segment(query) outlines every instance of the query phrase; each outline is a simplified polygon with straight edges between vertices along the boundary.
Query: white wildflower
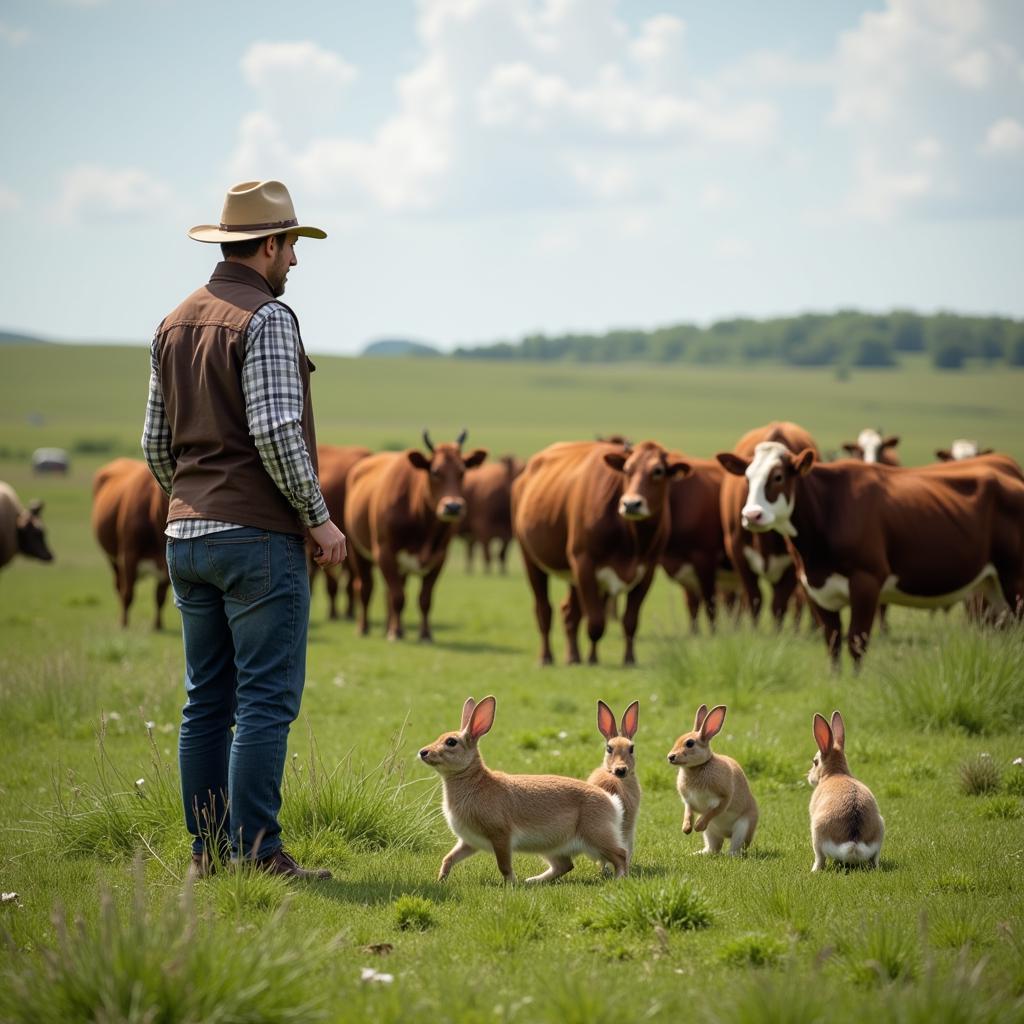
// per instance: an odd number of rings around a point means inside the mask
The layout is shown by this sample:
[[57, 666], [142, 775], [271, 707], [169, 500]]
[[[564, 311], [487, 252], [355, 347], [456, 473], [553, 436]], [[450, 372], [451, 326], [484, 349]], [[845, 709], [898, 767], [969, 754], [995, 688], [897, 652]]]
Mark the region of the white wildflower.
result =
[[562, 740], [568, 738], [568, 732], [564, 730], [558, 731], [557, 737]]
[[378, 972], [372, 968], [365, 967], [361, 969], [361, 982], [366, 983], [391, 984], [395, 977], [391, 974]]

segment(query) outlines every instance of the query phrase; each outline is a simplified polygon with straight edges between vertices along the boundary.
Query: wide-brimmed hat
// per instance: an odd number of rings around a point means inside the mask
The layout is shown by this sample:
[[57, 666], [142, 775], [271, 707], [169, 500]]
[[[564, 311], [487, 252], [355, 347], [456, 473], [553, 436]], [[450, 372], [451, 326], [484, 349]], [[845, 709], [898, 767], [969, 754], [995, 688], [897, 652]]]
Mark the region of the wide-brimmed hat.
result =
[[316, 227], [298, 224], [289, 192], [282, 182], [270, 180], [241, 182], [230, 188], [226, 195], [219, 225], [197, 225], [188, 231], [189, 237], [202, 242], [233, 242], [260, 238], [286, 231], [307, 237], [321, 239], [328, 237], [324, 231]]

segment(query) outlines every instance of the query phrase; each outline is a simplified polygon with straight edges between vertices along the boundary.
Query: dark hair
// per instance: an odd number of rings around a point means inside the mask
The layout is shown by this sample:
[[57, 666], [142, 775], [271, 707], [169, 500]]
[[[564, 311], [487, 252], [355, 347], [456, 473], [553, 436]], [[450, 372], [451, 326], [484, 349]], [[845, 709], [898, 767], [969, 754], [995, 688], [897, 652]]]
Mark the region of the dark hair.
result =
[[221, 242], [220, 247], [224, 259], [234, 258], [245, 259], [251, 257], [256, 254], [267, 237], [274, 237], [280, 242], [287, 237], [288, 232], [281, 232], [271, 236], [265, 236], [253, 239], [242, 240], [235, 242]]

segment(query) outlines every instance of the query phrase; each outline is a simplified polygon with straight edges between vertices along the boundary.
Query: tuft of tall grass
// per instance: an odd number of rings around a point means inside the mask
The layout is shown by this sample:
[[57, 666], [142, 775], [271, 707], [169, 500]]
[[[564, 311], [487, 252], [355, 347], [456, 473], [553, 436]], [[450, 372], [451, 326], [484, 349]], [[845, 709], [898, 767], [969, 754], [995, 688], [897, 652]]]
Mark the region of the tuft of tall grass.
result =
[[540, 938], [544, 932], [544, 914], [542, 905], [533, 893], [506, 889], [499, 903], [486, 910], [474, 929], [474, 935], [480, 946], [495, 953], [511, 953], [522, 945]]
[[264, 913], [277, 911], [283, 907], [290, 894], [289, 880], [283, 876], [270, 874], [247, 862], [241, 862], [226, 865], [211, 878], [208, 889], [212, 894], [212, 904], [220, 916], [238, 919], [251, 912]]
[[[998, 1024], [1014, 1018], [1010, 1002], [1004, 993], [991, 991], [985, 982], [985, 960], [973, 962], [967, 950], [963, 950], [952, 964], [931, 962], [916, 985], [901, 987], [886, 994], [886, 1018], [901, 1024]], [[1018, 1001], [1017, 1014], [1023, 1009]]]
[[937, 948], [958, 950], [967, 945], [977, 946], [991, 942], [996, 936], [994, 920], [991, 913], [984, 904], [959, 902], [930, 907], [927, 917], [927, 931], [930, 944]]
[[706, 1000], [700, 1019], [710, 1024], [836, 1024], [835, 1008], [819, 976], [807, 976], [794, 972], [759, 972], [745, 979], [738, 979], [729, 990]]
[[426, 931], [436, 924], [434, 913], [435, 905], [430, 901], [414, 894], [405, 894], [397, 899], [394, 904], [396, 923], [399, 929], [405, 931]]
[[955, 630], [946, 634], [940, 647], [926, 646], [903, 649], [899, 656], [878, 664], [882, 685], [877, 689], [878, 698], [887, 710], [909, 725], [926, 730], [959, 730], [972, 735], [1012, 731], [1024, 717], [1024, 688], [1019, 685], [1024, 673], [1024, 629], [1011, 627], [1001, 631]]
[[981, 816], [990, 820], [1012, 820], [1024, 817], [1024, 801], [1017, 797], [1008, 795], [999, 795], [988, 798], [981, 806]]
[[74, 657], [70, 651], [56, 651], [27, 663], [6, 658], [0, 661], [0, 717], [8, 728], [30, 729], [45, 724], [59, 736], [65, 737], [72, 733], [74, 725], [95, 712], [96, 706], [95, 686], [89, 678], [89, 670], [81, 658]]
[[997, 792], [1001, 784], [1001, 772], [999, 767], [991, 756], [986, 753], [981, 753], [963, 762], [959, 769], [960, 789], [967, 795], [976, 795]]
[[707, 927], [712, 922], [712, 913], [709, 901], [697, 888], [686, 880], [653, 878], [649, 879], [626, 879], [606, 888], [596, 905], [582, 920], [585, 926], [601, 929], [643, 932], [659, 926], [667, 930], [693, 930]]
[[837, 946], [839, 953], [837, 960], [841, 970], [848, 980], [859, 985], [870, 985], [899, 980], [911, 980], [917, 976], [919, 969], [920, 945], [915, 922], [909, 922], [895, 915], [876, 915], [862, 923], [860, 928], [851, 935], [840, 937]]
[[137, 867], [135, 897], [126, 912], [119, 912], [109, 892], [101, 894], [98, 917], [94, 924], [70, 920], [60, 909], [54, 913], [55, 940], [34, 953], [20, 953], [9, 960], [0, 989], [0, 1019], [16, 1024], [61, 1024], [75, 1020], [141, 1022], [158, 1021], [162, 1024], [243, 1021], [253, 1024], [319, 1021], [326, 1017], [326, 993], [317, 976], [326, 962], [331, 947], [313, 934], [301, 935], [283, 927], [279, 916], [257, 935], [246, 938], [196, 916], [188, 888], [183, 899], [155, 907], [144, 890], [141, 867]]
[[789, 947], [785, 941], [776, 936], [755, 932], [740, 935], [725, 942], [719, 950], [719, 959], [730, 966], [741, 967], [775, 967], [784, 957]]
[[281, 822], [285, 834], [299, 838], [316, 836], [320, 846], [331, 833], [358, 851], [372, 851], [385, 849], [422, 850], [430, 845], [439, 811], [428, 807], [425, 799], [413, 800], [408, 795], [409, 784], [403, 780], [403, 766], [398, 757], [405, 726], [392, 737], [389, 753], [377, 764], [369, 769], [355, 761], [353, 750], [331, 769], [326, 768], [311, 732], [309, 760], [304, 764], [294, 754], [284, 780]]

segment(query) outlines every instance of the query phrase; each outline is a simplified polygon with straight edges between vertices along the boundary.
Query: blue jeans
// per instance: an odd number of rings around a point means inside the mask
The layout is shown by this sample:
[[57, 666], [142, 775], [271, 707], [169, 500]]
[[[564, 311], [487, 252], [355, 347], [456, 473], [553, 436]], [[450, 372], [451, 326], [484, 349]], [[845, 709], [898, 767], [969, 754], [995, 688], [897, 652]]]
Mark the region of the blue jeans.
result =
[[268, 856], [282, 846], [278, 817], [289, 727], [298, 714], [304, 681], [309, 604], [309, 588], [302, 537], [244, 527], [187, 540], [167, 539], [167, 561], [176, 603], [183, 621], [186, 696], [179, 741], [179, 758], [186, 826], [194, 838], [193, 853], [215, 848], [241, 856]]

